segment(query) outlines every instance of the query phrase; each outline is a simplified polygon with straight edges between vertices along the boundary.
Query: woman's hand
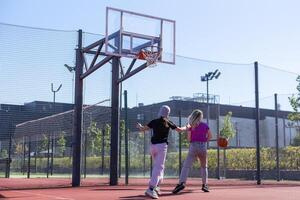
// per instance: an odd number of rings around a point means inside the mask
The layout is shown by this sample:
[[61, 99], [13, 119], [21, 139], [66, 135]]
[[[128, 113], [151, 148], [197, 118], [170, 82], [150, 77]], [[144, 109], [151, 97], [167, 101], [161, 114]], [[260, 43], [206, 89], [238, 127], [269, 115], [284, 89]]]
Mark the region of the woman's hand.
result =
[[143, 126], [139, 123], [137, 123], [136, 126], [136, 128], [141, 129], [142, 129]]
[[137, 128], [141, 131], [146, 131], [150, 129], [147, 125], [144, 126], [139, 123], [137, 123], [136, 125], [136, 129]]

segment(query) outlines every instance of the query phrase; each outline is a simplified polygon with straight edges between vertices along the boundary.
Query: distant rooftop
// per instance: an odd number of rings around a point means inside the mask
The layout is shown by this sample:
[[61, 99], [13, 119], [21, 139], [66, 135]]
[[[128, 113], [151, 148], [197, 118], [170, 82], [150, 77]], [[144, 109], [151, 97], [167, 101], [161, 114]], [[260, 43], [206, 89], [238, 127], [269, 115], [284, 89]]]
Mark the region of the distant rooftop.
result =
[[[207, 102], [207, 94], [205, 93], [195, 93], [194, 92], [193, 97], [178, 96], [174, 96], [170, 97], [171, 100], [175, 100], [188, 101], [192, 101], [196, 102], [205, 103]], [[209, 94], [208, 97], [208, 102], [212, 104], [216, 104], [220, 103], [220, 97], [219, 95]]]

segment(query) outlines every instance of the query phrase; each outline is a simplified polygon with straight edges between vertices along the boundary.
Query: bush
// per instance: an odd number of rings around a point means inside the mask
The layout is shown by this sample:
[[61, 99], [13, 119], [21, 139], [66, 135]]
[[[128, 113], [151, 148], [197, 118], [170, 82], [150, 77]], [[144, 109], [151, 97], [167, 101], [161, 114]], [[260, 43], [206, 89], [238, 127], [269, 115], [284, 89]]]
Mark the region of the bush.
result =
[[[256, 170], [256, 148], [241, 148], [239, 149], [226, 149], [226, 168], [232, 170]], [[289, 146], [285, 148], [280, 149], [280, 168], [286, 170], [300, 170], [300, 147]], [[274, 148], [261, 148], [261, 168], [264, 170], [271, 170], [276, 169], [276, 152]], [[168, 152], [166, 163], [165, 162], [166, 171], [172, 175], [178, 175], [179, 165], [179, 152]], [[130, 155], [130, 160], [129, 164], [131, 172], [142, 172], [144, 163], [143, 161], [144, 157], [143, 154], [137, 154], [133, 155]], [[72, 168], [72, 159], [69, 157], [63, 157], [61, 158], [54, 158], [54, 169], [63, 169]], [[208, 149], [208, 166], [211, 171], [217, 168], [217, 149]], [[87, 157], [87, 169], [98, 169], [102, 166], [101, 156], [96, 157]], [[37, 158], [37, 169], [45, 169], [47, 166], [47, 158]], [[11, 167], [16, 170], [21, 169], [22, 159], [13, 159]], [[110, 167], [110, 156], [104, 156], [104, 168], [107, 172]], [[149, 171], [150, 167], [150, 155], [146, 153], [146, 170]], [[123, 154], [121, 166], [123, 173], [125, 168], [125, 159]], [[220, 165], [223, 166], [223, 150], [220, 150]], [[182, 162], [184, 161], [187, 155], [188, 151], [186, 150], [182, 152]], [[199, 168], [199, 162], [194, 162], [193, 168]], [[34, 158], [32, 158], [32, 168], [34, 165]], [[25, 165], [27, 165], [26, 161]]]
[[295, 146], [300, 146], [300, 133], [296, 134], [298, 135], [293, 139], [293, 141], [292, 145]]

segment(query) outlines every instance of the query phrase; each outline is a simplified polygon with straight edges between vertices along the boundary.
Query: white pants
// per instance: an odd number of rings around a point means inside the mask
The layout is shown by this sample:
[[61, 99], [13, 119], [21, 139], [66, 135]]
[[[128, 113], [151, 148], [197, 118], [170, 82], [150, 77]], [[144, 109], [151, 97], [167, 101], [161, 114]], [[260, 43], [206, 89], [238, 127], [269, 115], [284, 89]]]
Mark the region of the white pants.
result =
[[158, 184], [162, 182], [164, 174], [165, 163], [167, 152], [167, 146], [169, 146], [165, 143], [162, 143], [158, 144], [151, 144], [150, 148], [150, 152], [152, 157], [153, 163], [152, 175], [150, 180], [149, 182], [149, 186], [153, 188], [155, 188]]

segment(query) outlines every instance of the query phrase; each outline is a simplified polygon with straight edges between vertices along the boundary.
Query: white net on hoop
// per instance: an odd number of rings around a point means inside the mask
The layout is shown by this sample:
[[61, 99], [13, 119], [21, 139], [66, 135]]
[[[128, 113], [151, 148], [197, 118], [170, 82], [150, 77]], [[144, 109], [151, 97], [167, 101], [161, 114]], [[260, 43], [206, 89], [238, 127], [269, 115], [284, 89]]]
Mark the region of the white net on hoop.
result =
[[148, 67], [153, 67], [157, 65], [157, 61], [160, 55], [160, 52], [155, 52], [147, 51], [146, 53], [145, 51], [146, 58], [145, 58], [147, 62]]
[[161, 55], [161, 51], [158, 47], [154, 46], [152, 46], [150, 47], [142, 50], [143, 56], [144, 58], [147, 62], [148, 67], [155, 67], [157, 65], [157, 61]]

